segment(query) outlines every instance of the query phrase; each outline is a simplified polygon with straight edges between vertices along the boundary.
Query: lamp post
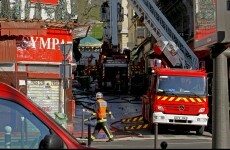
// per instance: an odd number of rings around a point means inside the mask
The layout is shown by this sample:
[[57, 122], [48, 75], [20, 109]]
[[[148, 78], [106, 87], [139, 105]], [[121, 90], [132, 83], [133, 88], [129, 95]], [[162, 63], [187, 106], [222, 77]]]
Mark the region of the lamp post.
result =
[[63, 76], [62, 81], [63, 79], [63, 89], [64, 91], [63, 90], [64, 94], [63, 92], [64, 97], [64, 101], [63, 99], [64, 105], [64, 112], [66, 115], [66, 61], [65, 63], [66, 59], [65, 44], [64, 45], [63, 50], [64, 54], [63, 52], [64, 60], [62, 61], [62, 65], [64, 62]]
[[[63, 80], [63, 87], [64, 93], [63, 91], [64, 99], [64, 111], [65, 115], [67, 113], [66, 110], [67, 110], [66, 105], [66, 89], [68, 88], [67, 84], [68, 86], [67, 80], [71, 75], [71, 65], [67, 62], [66, 62], [67, 60], [66, 59], [69, 52], [72, 47], [72, 43], [67, 43], [62, 44], [59, 44], [59, 47], [62, 52], [63, 56], [64, 56], [64, 60], [63, 60], [61, 65], [60, 66], [60, 76]], [[61, 109], [62, 111], [63, 113], [63, 109]]]

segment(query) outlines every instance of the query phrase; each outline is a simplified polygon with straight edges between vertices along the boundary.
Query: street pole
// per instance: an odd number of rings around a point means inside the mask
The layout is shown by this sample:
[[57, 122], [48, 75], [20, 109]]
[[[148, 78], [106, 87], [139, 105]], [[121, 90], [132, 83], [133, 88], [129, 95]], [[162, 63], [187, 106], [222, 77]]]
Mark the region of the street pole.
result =
[[[68, 78], [70, 78], [71, 74], [71, 65], [70, 65], [68, 60], [67, 59], [68, 54], [72, 46], [72, 44], [64, 43], [65, 44], [60, 44], [59, 46], [64, 58], [63, 57], [62, 63], [60, 69], [60, 73], [63, 85], [63, 95], [64, 97], [62, 102], [64, 103], [62, 104], [61, 102], [62, 108], [61, 106], [62, 110], [61, 109], [62, 113], [64, 113], [68, 116], [68, 120], [71, 120], [71, 117], [67, 115], [67, 110], [69, 110], [68, 108], [67, 97], [68, 99], [67, 94], [68, 82]], [[64, 106], [62, 105], [64, 104]]]
[[84, 120], [85, 116], [84, 118], [85, 109], [82, 109], [82, 130], [81, 137], [83, 140], [84, 136], [84, 122], [85, 118]]
[[[230, 148], [229, 139], [230, 138], [229, 133], [230, 135], [229, 126], [229, 96], [228, 89], [229, 91], [228, 82], [228, 64], [227, 59], [230, 58], [230, 50], [229, 48], [214, 58], [213, 59], [213, 88], [212, 113], [213, 117], [212, 124], [212, 148], [215, 149], [228, 149]], [[216, 52], [217, 51], [221, 51], [219, 47], [215, 47]]]
[[65, 42], [64, 45], [64, 69], [63, 73], [64, 71], [64, 76], [62, 77], [64, 77], [63, 81], [64, 93], [64, 112], [66, 115], [66, 53]]
[[158, 141], [158, 123], [154, 123], [155, 132], [155, 136], [154, 141], [155, 139], [154, 145], [154, 149], [157, 149]]

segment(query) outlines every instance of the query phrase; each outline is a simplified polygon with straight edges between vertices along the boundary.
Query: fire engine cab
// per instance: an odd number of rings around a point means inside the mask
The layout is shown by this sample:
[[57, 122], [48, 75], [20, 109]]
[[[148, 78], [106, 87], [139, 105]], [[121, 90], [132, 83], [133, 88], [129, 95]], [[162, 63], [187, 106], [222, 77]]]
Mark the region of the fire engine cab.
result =
[[191, 131], [196, 131], [196, 135], [202, 135], [204, 131], [204, 127], [207, 125], [208, 121], [208, 110], [209, 112], [208, 103], [207, 75], [203, 66], [198, 70], [175, 68], [166, 68], [161, 65], [161, 60], [156, 60], [155, 65], [152, 70], [152, 73], [149, 78], [149, 84], [148, 89], [146, 95], [142, 95], [142, 114], [145, 122], [147, 122], [152, 130], [150, 131], [154, 132], [154, 124], [157, 123], [159, 124], [159, 132], [165, 131], [167, 129], [181, 129]]

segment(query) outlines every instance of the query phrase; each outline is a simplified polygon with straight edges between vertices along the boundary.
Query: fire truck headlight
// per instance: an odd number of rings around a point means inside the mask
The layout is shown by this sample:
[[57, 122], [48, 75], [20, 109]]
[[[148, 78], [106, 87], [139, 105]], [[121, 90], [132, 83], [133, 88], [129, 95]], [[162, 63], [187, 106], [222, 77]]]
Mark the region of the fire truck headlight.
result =
[[205, 118], [197, 118], [197, 121], [200, 122], [207, 122], [207, 119]]
[[154, 116], [154, 119], [157, 120], [161, 119], [165, 119], [165, 117], [163, 116]]
[[205, 108], [200, 108], [199, 111], [199, 113], [203, 113], [205, 110]]
[[163, 106], [157, 106], [158, 110], [163, 111], [164, 111], [164, 110]]

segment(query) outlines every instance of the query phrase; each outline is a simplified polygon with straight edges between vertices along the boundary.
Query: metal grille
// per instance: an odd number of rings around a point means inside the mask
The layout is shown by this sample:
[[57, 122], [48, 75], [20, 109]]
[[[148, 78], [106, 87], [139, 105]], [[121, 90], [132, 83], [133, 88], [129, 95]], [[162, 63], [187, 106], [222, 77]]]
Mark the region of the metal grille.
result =
[[164, 108], [166, 112], [171, 111], [178, 111], [179, 113], [179, 111], [184, 113], [189, 112], [198, 112], [197, 107], [197, 106], [190, 105], [186, 105], [184, 106], [184, 110], [179, 110], [179, 105], [178, 104], [176, 105], [164, 105]]

